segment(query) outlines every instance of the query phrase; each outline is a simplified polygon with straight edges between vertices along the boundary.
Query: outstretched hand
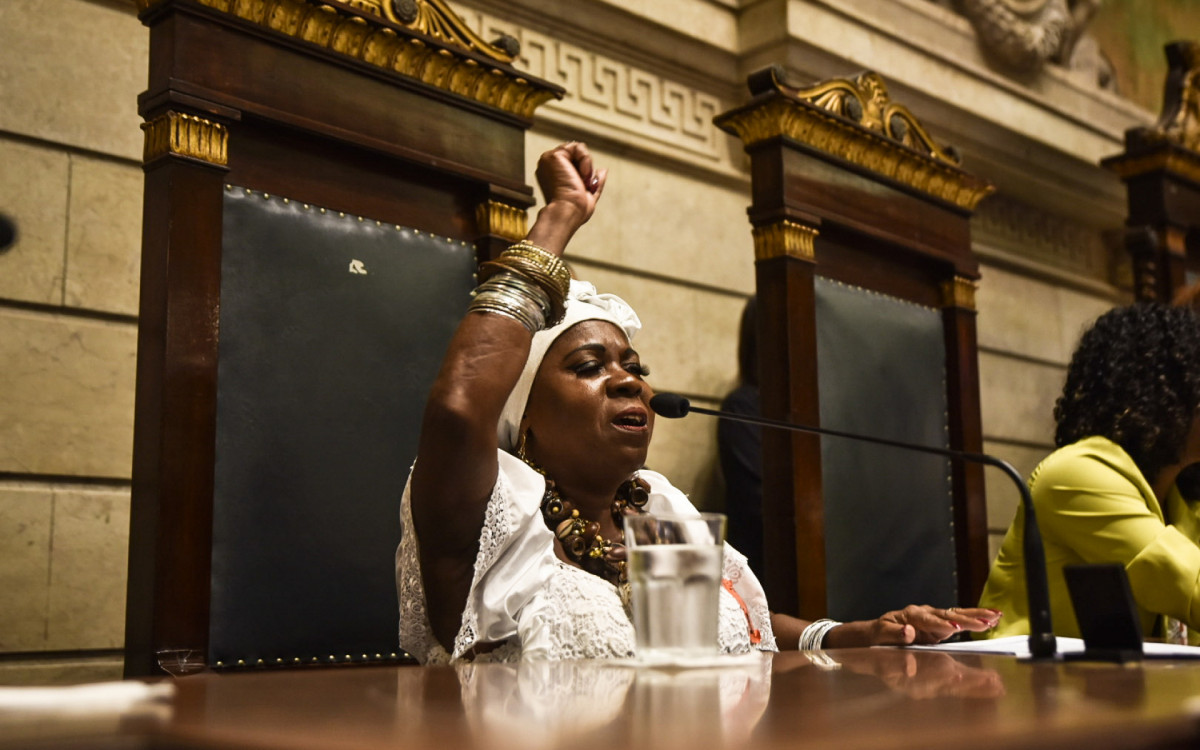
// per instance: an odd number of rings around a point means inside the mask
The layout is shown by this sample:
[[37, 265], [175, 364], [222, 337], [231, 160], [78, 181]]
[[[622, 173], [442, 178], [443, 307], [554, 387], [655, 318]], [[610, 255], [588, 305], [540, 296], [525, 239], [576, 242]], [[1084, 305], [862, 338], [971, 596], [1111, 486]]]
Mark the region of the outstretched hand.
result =
[[925, 605], [909, 605], [903, 609], [890, 612], [871, 622], [871, 645], [904, 645], [937, 643], [960, 632], [983, 632], [995, 627], [1002, 614], [996, 610], [976, 608], [936, 608]]
[[960, 632], [984, 632], [996, 626], [1002, 615], [999, 611], [979, 608], [936, 608], [925, 605], [911, 605], [899, 610], [889, 612], [874, 620], [847, 622], [839, 625], [828, 632], [823, 641], [824, 648], [845, 648], [881, 645], [905, 645], [937, 643]]
[[529, 241], [559, 256], [575, 231], [590, 219], [606, 183], [608, 169], [597, 169], [586, 144], [572, 141], [561, 145], [542, 154], [536, 169], [536, 177], [546, 201], [528, 235]]

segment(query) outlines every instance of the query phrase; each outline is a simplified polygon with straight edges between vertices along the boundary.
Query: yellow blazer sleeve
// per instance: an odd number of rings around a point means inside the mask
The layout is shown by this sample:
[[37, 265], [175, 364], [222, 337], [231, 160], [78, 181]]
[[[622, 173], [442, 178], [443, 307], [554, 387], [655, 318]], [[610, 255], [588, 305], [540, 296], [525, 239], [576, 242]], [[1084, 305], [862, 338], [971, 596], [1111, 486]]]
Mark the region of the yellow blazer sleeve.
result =
[[1136, 602], [1144, 610], [1172, 616], [1187, 622], [1190, 627], [1200, 627], [1200, 547], [1174, 527], [1165, 524], [1157, 500], [1131, 461], [1112, 464], [1095, 456], [1042, 466], [1036, 480], [1034, 502], [1040, 527], [1048, 545], [1052, 542], [1070, 550], [1084, 563], [1117, 562], [1125, 566]]

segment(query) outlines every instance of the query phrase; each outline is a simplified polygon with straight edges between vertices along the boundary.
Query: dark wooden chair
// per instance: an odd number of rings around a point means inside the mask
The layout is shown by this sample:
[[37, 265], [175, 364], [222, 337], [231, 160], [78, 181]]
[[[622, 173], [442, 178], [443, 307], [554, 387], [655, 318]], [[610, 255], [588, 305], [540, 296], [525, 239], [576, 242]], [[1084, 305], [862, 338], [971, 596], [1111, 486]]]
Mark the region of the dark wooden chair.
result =
[[[910, 443], [978, 452], [981, 442], [974, 294], [978, 271], [970, 246], [969, 220], [974, 207], [992, 188], [961, 170], [954, 154], [938, 146], [908, 110], [890, 99], [882, 79], [873, 72], [799, 89], [786, 84], [778, 67], [750, 76], [751, 102], [717, 117], [717, 125], [742, 139], [751, 161], [753, 202], [748, 211], [755, 240], [762, 408], [765, 416]], [[981, 467], [912, 452], [832, 438], [765, 430], [763, 436], [765, 585], [775, 608], [807, 617], [866, 618], [908, 603], [974, 604], [988, 572], [985, 504]]]
[[438, 0], [410, 3], [313, 1], [139, 0], [140, 17], [150, 29], [150, 87], [138, 100], [146, 131], [144, 223], [125, 668], [130, 676], [194, 669], [404, 660], [398, 651], [393, 556], [399, 537], [398, 510], [424, 400], [455, 322], [466, 307], [476, 264], [523, 235], [532, 191], [524, 182], [524, 135], [536, 106], [563, 93], [552, 85], [523, 77], [511, 66], [515, 40], [480, 41]]
[[1133, 128], [1125, 133], [1125, 152], [1103, 160], [1102, 164], [1117, 174], [1126, 185], [1128, 200], [1125, 243], [1132, 262], [1135, 298], [1170, 302], [1182, 288], [1200, 283], [1200, 42], [1179, 41], [1165, 47], [1169, 70], [1165, 84], [1163, 111], [1154, 127]]

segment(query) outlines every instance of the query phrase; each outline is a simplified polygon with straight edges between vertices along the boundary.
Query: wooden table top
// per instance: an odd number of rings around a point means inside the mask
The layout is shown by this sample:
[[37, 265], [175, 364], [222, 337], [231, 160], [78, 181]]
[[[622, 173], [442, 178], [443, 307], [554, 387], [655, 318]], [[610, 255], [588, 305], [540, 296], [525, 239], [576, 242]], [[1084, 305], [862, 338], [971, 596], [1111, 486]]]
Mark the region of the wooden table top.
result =
[[464, 665], [457, 667], [372, 667], [195, 675], [175, 680], [176, 695], [159, 719], [128, 719], [103, 725], [62, 725], [22, 736], [19, 724], [0, 722], [0, 746], [15, 738], [23, 745], [172, 748], [407, 749], [411, 750], [598, 748], [833, 748], [837, 749], [1067, 747], [1200, 747], [1200, 662], [1148, 662], [1132, 666], [1079, 663], [1021, 663], [1010, 657], [889, 649], [850, 649], [812, 654], [781, 653], [718, 669], [679, 671], [640, 669], [600, 661]]

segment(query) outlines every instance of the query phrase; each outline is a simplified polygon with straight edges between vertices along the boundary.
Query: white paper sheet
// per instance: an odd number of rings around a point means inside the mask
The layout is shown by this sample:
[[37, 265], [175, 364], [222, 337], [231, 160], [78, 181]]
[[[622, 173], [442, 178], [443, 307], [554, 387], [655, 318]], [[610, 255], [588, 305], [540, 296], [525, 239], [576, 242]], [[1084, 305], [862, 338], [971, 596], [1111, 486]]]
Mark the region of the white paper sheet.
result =
[[[1022, 658], [1029, 658], [1028, 636], [1022, 635], [991, 639], [967, 641], [929, 645], [907, 646], [912, 649], [973, 653], [1009, 654]], [[1145, 642], [1142, 649], [1145, 654], [1156, 658], [1173, 657], [1184, 659], [1200, 659], [1200, 647], [1175, 645], [1155, 642]], [[1085, 649], [1082, 639], [1058, 636], [1056, 640], [1057, 652], [1061, 654], [1072, 653], [1082, 653]]]

